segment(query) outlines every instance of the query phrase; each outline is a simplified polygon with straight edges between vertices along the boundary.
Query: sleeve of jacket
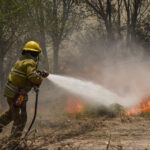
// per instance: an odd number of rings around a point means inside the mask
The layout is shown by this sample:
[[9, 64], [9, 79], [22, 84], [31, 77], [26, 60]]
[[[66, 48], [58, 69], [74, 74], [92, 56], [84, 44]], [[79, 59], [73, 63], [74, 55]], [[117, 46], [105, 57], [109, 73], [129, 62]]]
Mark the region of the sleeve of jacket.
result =
[[37, 85], [41, 84], [42, 80], [42, 77], [37, 73], [36, 68], [37, 65], [33, 60], [31, 61], [27, 64], [27, 76], [29, 81], [36, 85]]

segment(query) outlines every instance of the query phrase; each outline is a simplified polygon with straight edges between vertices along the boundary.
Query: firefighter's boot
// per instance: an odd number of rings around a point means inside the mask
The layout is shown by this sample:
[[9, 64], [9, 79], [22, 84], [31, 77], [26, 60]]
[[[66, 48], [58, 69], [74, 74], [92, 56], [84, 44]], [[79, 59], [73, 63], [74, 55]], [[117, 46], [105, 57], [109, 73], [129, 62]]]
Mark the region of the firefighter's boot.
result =
[[0, 134], [2, 131], [3, 127], [9, 124], [12, 120], [11, 114], [11, 110], [9, 108], [7, 111], [3, 112], [0, 116]]

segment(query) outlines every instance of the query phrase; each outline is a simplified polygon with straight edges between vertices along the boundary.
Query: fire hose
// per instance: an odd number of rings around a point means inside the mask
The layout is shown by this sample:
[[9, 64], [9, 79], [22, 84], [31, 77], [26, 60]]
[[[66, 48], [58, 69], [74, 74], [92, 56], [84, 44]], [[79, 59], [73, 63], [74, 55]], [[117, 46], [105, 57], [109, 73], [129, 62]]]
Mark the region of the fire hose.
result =
[[26, 138], [32, 127], [35, 121], [37, 113], [38, 99], [39, 92], [39, 88], [37, 87], [35, 87], [34, 90], [36, 93], [35, 107], [34, 111], [34, 115], [31, 123], [24, 137], [25, 138]]
[[[24, 140], [26, 138], [32, 127], [35, 121], [37, 113], [38, 100], [39, 90], [39, 86], [35, 86], [37, 87], [34, 87], [34, 91], [36, 92], [36, 97], [35, 104], [34, 115], [31, 123], [24, 137]], [[44, 70], [43, 72], [38, 70], [37, 72], [43, 77], [47, 76], [47, 74]]]

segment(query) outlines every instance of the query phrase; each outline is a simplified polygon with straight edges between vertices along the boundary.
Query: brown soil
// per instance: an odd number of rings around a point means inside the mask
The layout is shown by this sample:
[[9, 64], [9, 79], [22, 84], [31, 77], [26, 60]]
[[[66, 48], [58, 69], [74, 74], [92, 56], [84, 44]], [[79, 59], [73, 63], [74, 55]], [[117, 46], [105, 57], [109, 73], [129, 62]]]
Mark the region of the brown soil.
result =
[[[51, 121], [47, 120], [37, 120], [36, 123], [30, 135], [25, 143], [26, 147], [25, 149], [34, 150], [146, 150], [150, 149], [150, 119], [146, 118], [136, 117], [125, 117], [119, 118], [121, 117], [114, 118], [100, 117], [66, 116], [59, 119], [52, 119]], [[0, 136], [1, 142], [6, 138], [5, 134]]]

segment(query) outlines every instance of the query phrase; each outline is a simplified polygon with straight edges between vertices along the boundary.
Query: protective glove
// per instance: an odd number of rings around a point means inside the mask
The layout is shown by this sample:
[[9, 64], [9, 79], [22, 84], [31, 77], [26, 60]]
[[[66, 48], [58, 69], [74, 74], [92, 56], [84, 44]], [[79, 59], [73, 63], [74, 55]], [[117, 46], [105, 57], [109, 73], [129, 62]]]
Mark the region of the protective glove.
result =
[[39, 70], [37, 71], [40, 75], [41, 76], [44, 78], [46, 78], [49, 74], [46, 70], [40, 71]]
[[40, 73], [43, 75], [40, 75], [44, 78], [45, 78], [50, 74], [45, 70], [44, 70]]

